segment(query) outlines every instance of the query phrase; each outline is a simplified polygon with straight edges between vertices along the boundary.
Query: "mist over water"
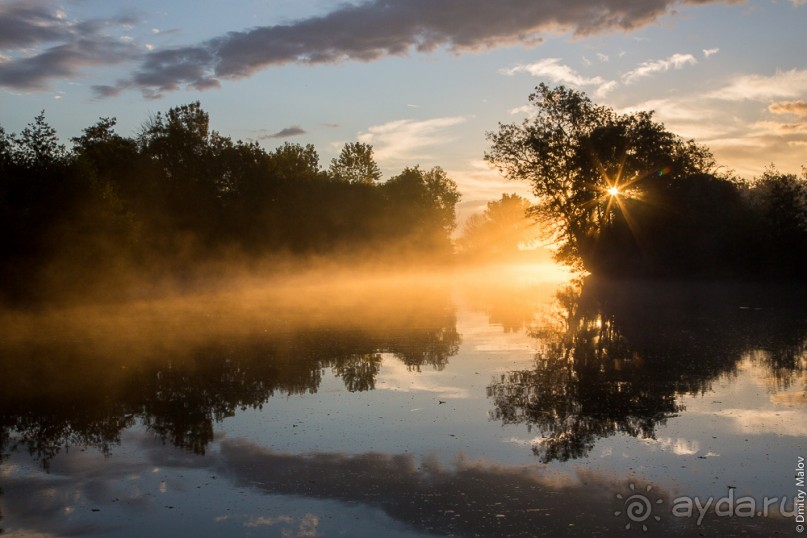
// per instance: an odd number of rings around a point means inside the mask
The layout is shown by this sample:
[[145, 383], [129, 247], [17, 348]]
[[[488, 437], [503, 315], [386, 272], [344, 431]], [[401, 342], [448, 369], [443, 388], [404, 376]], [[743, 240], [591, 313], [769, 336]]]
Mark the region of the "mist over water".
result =
[[[192, 531], [239, 535], [258, 529], [279, 534], [426, 535], [532, 535], [536, 528], [561, 535], [625, 529], [616, 494], [649, 486], [668, 506], [676, 495], [725, 495], [727, 484], [753, 497], [790, 494], [792, 474], [786, 466], [804, 444], [807, 326], [798, 290], [736, 285], [582, 281], [549, 264], [526, 263], [451, 267], [305, 265], [271, 273], [240, 271], [237, 279], [199, 281], [158, 297], [2, 310], [0, 328], [0, 509], [5, 532], [71, 533], [79, 531], [118, 536]], [[661, 534], [736, 532], [737, 521], [710, 515], [699, 525], [667, 514], [655, 530]], [[787, 528], [789, 520], [772, 517], [753, 521], [760, 535]]]

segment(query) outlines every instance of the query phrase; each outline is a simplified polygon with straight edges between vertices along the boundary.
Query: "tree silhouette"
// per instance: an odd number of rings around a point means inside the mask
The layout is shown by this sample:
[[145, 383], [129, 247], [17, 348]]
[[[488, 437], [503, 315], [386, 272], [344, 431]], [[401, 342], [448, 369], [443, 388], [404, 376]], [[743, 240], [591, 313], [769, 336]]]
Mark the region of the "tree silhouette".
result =
[[558, 258], [568, 264], [602, 275], [717, 276], [742, 272], [744, 255], [741, 251], [743, 243], [748, 243], [748, 211], [741, 199], [742, 186], [730, 176], [718, 174], [712, 155], [707, 149], [670, 133], [647, 112], [619, 115], [609, 108], [595, 105], [584, 94], [561, 87], [551, 89], [542, 83], [529, 98], [534, 114], [520, 125], [500, 125], [498, 132], [487, 134], [493, 145], [485, 157], [508, 178], [529, 181], [538, 200], [534, 212], [557, 247]]
[[455, 207], [461, 196], [456, 183], [438, 166], [426, 172], [416, 166], [404, 169], [400, 174], [389, 179], [381, 186], [389, 204], [386, 227], [392, 237], [401, 238], [406, 244], [430, 251], [439, 250], [447, 251], [451, 244], [450, 235], [456, 225], [456, 212]]
[[343, 147], [338, 158], [332, 159], [329, 169], [329, 175], [334, 179], [338, 181], [345, 181], [352, 183], [373, 184], [381, 179], [382, 174], [378, 166], [373, 157], [373, 149], [372, 145], [359, 142], [353, 143], [346, 143]]
[[791, 278], [797, 278], [804, 275], [804, 268], [807, 261], [807, 169], [802, 168], [802, 175], [780, 173], [773, 165], [756, 179], [746, 194], [752, 211], [754, 228], [754, 251], [761, 253], [749, 262], [757, 265], [761, 274], [785, 275]]
[[503, 194], [499, 200], [488, 202], [485, 210], [480, 214], [474, 214], [465, 222], [459, 243], [464, 253], [474, 256], [486, 258], [505, 258], [518, 252], [519, 247], [530, 243], [537, 234], [533, 221], [529, 216], [531, 205], [527, 200], [515, 194]]
[[45, 121], [45, 114], [44, 110], [35, 118], [34, 122], [25, 127], [17, 137], [13, 137], [14, 143], [14, 160], [22, 166], [35, 167], [46, 169], [62, 162], [67, 156], [66, 149], [60, 142], [55, 130]]
[[226, 271], [231, 256], [247, 262], [278, 253], [302, 256], [334, 254], [362, 259], [390, 251], [401, 257], [451, 253], [459, 192], [455, 184], [439, 167], [425, 172], [415, 165], [383, 184], [369, 144], [348, 143], [329, 171], [322, 170], [315, 147], [288, 143], [268, 152], [256, 142], [235, 141], [211, 129], [208, 115], [197, 101], [152, 116], [133, 139], [115, 133], [116, 119], [104, 116], [73, 139], [72, 151], [66, 151], [41, 113], [20, 135], [0, 135], [0, 294], [19, 303], [46, 300], [110, 300], [138, 289], [148, 294], [153, 282], [176, 281], [184, 286], [208, 272]]

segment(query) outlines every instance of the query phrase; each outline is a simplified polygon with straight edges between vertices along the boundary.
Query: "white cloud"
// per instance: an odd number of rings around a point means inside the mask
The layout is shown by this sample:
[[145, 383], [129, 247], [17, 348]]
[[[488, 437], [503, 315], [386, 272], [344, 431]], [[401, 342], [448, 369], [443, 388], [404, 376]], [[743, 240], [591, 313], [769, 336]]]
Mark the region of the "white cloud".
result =
[[610, 59], [608, 55], [601, 53], [597, 53], [597, 57], [601, 62], [605, 63], [609, 62]]
[[606, 81], [600, 77], [586, 77], [580, 74], [572, 68], [566, 65], [561, 64], [559, 58], [547, 58], [531, 64], [521, 64], [508, 69], [501, 70], [502, 73], [511, 76], [520, 73], [527, 73], [533, 76], [540, 77], [546, 77], [555, 82], [577, 85], [578, 86], [599, 85]]
[[713, 55], [717, 54], [720, 50], [719, 48], [713, 48], [711, 49], [703, 49], [703, 53], [705, 58], [708, 58]]
[[807, 91], [807, 70], [792, 69], [787, 71], [778, 71], [773, 75], [769, 76], [759, 75], [745, 75], [736, 78], [726, 86], [707, 95], [712, 98], [734, 101], [748, 100], [791, 99], [804, 96]]
[[509, 112], [511, 115], [520, 114], [528, 114], [532, 112], [533, 111], [533, 107], [529, 105], [523, 105], [518, 107], [517, 107], [510, 110]]
[[691, 54], [686, 54], [676, 53], [666, 59], [643, 62], [639, 66], [623, 75], [622, 79], [625, 84], [630, 84], [641, 78], [648, 77], [658, 73], [669, 71], [671, 69], [680, 69], [688, 65], [693, 65], [698, 63], [697, 59]]
[[653, 111], [665, 120], [692, 121], [702, 120], [704, 111], [701, 107], [693, 106], [686, 102], [681, 100], [663, 99], [653, 99], [625, 108], [623, 112], [632, 113], [640, 111]]
[[531, 64], [522, 64], [506, 69], [502, 69], [500, 72], [506, 75], [511, 76], [520, 73], [526, 73], [536, 77], [545, 77], [556, 83], [567, 84], [577, 86], [597, 86], [596, 94], [601, 97], [616, 86], [615, 82], [607, 80], [599, 76], [591, 77], [587, 77], [579, 73], [571, 67], [560, 63], [560, 59], [556, 58], [547, 58]]
[[374, 145], [374, 154], [378, 161], [393, 160], [397, 161], [432, 157], [429, 153], [422, 150], [452, 141], [455, 137], [447, 132], [449, 128], [465, 122], [468, 118], [462, 117], [445, 117], [419, 121], [405, 119], [392, 121], [379, 125], [369, 127], [367, 132], [359, 134], [358, 141]]
[[596, 91], [595, 94], [598, 97], [602, 97], [612, 92], [619, 84], [615, 81], [608, 81], [600, 86]]

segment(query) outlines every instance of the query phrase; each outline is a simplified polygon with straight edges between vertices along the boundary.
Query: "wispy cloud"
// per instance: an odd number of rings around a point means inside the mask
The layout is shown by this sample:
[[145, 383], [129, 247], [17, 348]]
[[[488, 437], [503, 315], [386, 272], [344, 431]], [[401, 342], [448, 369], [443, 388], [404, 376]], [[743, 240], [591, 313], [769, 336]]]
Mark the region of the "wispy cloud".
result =
[[794, 101], [781, 101], [770, 104], [768, 109], [771, 113], [779, 115], [794, 115], [800, 117], [807, 118], [807, 101], [803, 100], [796, 100]]
[[680, 69], [688, 65], [693, 65], [698, 63], [697, 59], [691, 54], [686, 54], [676, 53], [669, 57], [670, 58], [644, 62], [634, 69], [624, 74], [622, 79], [625, 84], [630, 84], [641, 78], [649, 77], [655, 74], [668, 71], [671, 69]]
[[455, 137], [449, 132], [450, 128], [468, 120], [463, 117], [445, 117], [419, 121], [404, 119], [392, 121], [379, 125], [369, 127], [368, 131], [357, 136], [359, 141], [373, 145], [375, 157], [380, 161], [389, 160], [397, 161], [402, 160], [431, 158], [429, 152], [423, 150], [452, 141]]
[[560, 63], [560, 59], [556, 58], [547, 58], [531, 64], [522, 64], [499, 71], [504, 74], [511, 76], [520, 73], [526, 73], [536, 77], [542, 77], [547, 78], [553, 82], [578, 86], [597, 86], [596, 94], [602, 96], [615, 87], [615, 83], [598, 76], [592, 77], [583, 76], [571, 67]]
[[708, 58], [718, 53], [721, 50], [718, 48], [713, 48], [709, 49], [703, 49], [703, 54], [705, 58]]
[[709, 94], [708, 97], [733, 101], [750, 100], [790, 99], [802, 97], [807, 91], [807, 69], [792, 69], [787, 71], [779, 71], [770, 76], [758, 75], [745, 75], [736, 78], [724, 87]]
[[766, 121], [762, 121], [753, 123], [752, 128], [762, 134], [785, 137], [796, 136], [805, 139], [807, 136], [807, 122], [788, 123], [784, 122]]
[[502, 73], [511, 76], [520, 73], [527, 73], [533, 76], [540, 77], [546, 77], [555, 82], [571, 84], [579, 86], [594, 85], [599, 85], [606, 81], [600, 77], [584, 77], [572, 68], [566, 65], [561, 64], [559, 58], [547, 58], [531, 64], [522, 64], [509, 68], [500, 70]]
[[302, 127], [298, 126], [292, 126], [283, 129], [275, 133], [264, 135], [259, 138], [262, 139], [270, 139], [287, 138], [301, 135], [307, 133]]
[[513, 115], [520, 114], [526, 114], [531, 112], [531, 111], [535, 108], [529, 105], [521, 105], [523, 106], [516, 107], [510, 110], [509, 113]]

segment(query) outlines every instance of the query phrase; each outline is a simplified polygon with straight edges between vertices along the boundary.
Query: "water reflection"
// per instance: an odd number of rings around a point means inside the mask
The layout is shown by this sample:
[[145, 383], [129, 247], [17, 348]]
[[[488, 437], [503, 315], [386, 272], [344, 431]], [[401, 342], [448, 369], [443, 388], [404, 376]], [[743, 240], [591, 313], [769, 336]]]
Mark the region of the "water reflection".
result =
[[589, 280], [580, 287], [568, 287], [557, 293], [555, 307], [542, 316], [532, 333], [541, 346], [533, 368], [508, 372], [493, 380], [486, 390], [493, 406], [490, 417], [505, 424], [525, 424], [529, 430], [536, 429], [542, 438], [533, 445], [533, 452], [544, 462], [585, 457], [598, 439], [620, 433], [654, 440], [656, 428], [682, 411], [681, 394], [703, 394], [721, 376], [735, 376], [740, 361], [748, 356], [766, 371], [766, 382], [772, 391], [787, 389], [807, 367], [807, 320], [803, 312], [805, 290], [763, 288], [750, 286], [680, 284], [612, 283]]
[[426, 367], [441, 371], [459, 348], [456, 315], [448, 292], [426, 285], [404, 297], [395, 287], [384, 284], [353, 291], [349, 298], [321, 295], [307, 303], [298, 294], [292, 302], [283, 303], [275, 292], [259, 299], [239, 296], [200, 303], [198, 298], [166, 304], [133, 306], [124, 310], [110, 309], [39, 313], [29, 319], [19, 315], [12, 317], [0, 345], [0, 454], [23, 447], [46, 466], [66, 446], [96, 447], [105, 454], [120, 441], [120, 431], [141, 423], [163, 441], [202, 455], [214, 437], [214, 424], [242, 409], [263, 407], [272, 396], [314, 393], [319, 389], [324, 371], [330, 368], [350, 392], [372, 390], [384, 356], [393, 357], [414, 372]]

